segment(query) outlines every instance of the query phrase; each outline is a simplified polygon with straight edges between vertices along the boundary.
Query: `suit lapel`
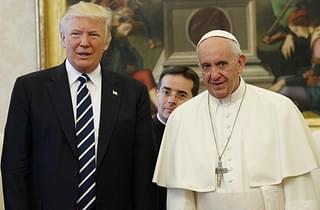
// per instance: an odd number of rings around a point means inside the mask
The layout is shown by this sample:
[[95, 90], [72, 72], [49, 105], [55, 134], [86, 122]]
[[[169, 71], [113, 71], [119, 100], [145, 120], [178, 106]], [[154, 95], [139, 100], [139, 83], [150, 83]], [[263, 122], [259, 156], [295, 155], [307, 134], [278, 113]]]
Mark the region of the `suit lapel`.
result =
[[116, 77], [110, 72], [102, 69], [102, 82], [101, 101], [100, 124], [99, 134], [98, 147], [98, 157], [97, 168], [100, 165], [106, 152], [107, 147], [110, 141], [113, 129], [116, 122], [120, 105], [120, 101], [121, 93], [120, 87]]
[[70, 91], [69, 84], [65, 67], [65, 63], [57, 67], [57, 71], [53, 71], [52, 78], [51, 76], [50, 81], [48, 84], [48, 88], [49, 94], [52, 100], [53, 105], [55, 109], [61, 125], [64, 132], [75, 156], [78, 157], [78, 151], [76, 146], [75, 133], [75, 125], [73, 111]]

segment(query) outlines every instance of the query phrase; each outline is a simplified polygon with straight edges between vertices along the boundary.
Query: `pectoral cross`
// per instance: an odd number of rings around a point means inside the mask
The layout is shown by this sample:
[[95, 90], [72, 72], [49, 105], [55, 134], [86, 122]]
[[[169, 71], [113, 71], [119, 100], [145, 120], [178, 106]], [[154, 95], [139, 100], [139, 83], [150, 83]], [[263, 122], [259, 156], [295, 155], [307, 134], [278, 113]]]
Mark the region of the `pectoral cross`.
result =
[[220, 159], [218, 162], [218, 166], [216, 167], [215, 172], [217, 175], [217, 187], [221, 188], [219, 187], [221, 187], [221, 183], [223, 179], [223, 174], [228, 172], [228, 169], [227, 168], [223, 168], [222, 163], [222, 162]]

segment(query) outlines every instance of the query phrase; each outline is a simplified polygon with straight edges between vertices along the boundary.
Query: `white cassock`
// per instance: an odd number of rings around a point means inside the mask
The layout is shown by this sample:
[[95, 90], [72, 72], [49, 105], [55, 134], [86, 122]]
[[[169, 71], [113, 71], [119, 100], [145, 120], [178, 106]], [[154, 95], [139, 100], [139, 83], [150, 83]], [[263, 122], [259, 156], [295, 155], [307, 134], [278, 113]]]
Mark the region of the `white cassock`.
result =
[[[219, 100], [209, 95], [211, 114], [220, 155], [224, 147], [228, 136], [233, 133], [222, 157], [223, 167], [228, 168], [228, 172], [224, 176], [221, 187], [217, 187], [217, 177], [215, 173], [218, 157], [209, 115], [208, 102], [208, 90], [180, 106], [170, 115], [163, 137], [154, 175], [153, 182], [168, 188], [167, 210], [318, 210], [314, 187], [310, 174], [310, 171], [318, 167], [317, 159], [312, 149], [312, 135], [300, 112], [290, 99], [270, 91], [247, 84], [242, 79], [239, 88], [227, 99]], [[243, 103], [240, 109], [239, 115], [232, 133], [233, 123], [243, 95]]]

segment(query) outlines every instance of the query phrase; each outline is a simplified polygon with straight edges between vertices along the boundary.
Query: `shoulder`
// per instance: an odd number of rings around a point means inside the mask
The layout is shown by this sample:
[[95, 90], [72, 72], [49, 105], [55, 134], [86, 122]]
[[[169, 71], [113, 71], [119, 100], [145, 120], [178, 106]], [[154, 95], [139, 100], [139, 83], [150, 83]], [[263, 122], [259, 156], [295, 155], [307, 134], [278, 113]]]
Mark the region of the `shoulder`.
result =
[[269, 105], [276, 105], [278, 106], [282, 104], [285, 105], [292, 104], [292, 100], [287, 97], [283, 95], [266, 89], [255, 86], [248, 84], [248, 91], [249, 95], [253, 95], [257, 98], [261, 99], [263, 102], [268, 104]]
[[285, 96], [275, 92], [265, 89], [251, 85], [248, 85], [248, 99], [249, 103], [254, 104], [254, 106], [259, 107], [259, 111], [263, 110], [269, 113], [269, 111], [277, 115], [285, 116], [288, 114], [292, 114], [293, 112], [300, 113], [300, 112], [297, 107], [291, 99]]
[[117, 92], [118, 96], [121, 96], [122, 101], [126, 102], [131, 101], [141, 100], [144, 101], [148, 99], [148, 92], [146, 86], [141, 82], [134, 79], [129, 76], [123, 75], [116, 72], [113, 72], [108, 70], [104, 70], [103, 73], [102, 86], [103, 90], [107, 91], [109, 90]]
[[67, 76], [65, 69], [64, 64], [62, 64], [57, 66], [45, 69], [39, 70], [19, 76], [16, 80], [16, 82], [22, 82], [26, 84], [34, 84], [41, 83], [41, 81], [46, 81], [51, 78], [55, 75], [59, 74]]
[[146, 89], [146, 86], [141, 82], [132, 78], [130, 75], [126, 75], [115, 72], [108, 70], [104, 70], [106, 75], [104, 78], [108, 78], [112, 82], [118, 83], [123, 87], [127, 88], [129, 91]]

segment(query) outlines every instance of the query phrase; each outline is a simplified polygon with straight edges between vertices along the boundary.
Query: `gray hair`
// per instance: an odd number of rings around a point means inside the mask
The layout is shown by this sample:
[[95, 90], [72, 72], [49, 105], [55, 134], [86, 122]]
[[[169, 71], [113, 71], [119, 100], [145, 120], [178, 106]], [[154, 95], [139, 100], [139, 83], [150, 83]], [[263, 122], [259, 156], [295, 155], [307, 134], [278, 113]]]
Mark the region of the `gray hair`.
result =
[[239, 45], [233, 41], [229, 39], [230, 41], [228, 42], [228, 46], [231, 51], [234, 55], [236, 57], [240, 56], [242, 53], [242, 52]]
[[106, 34], [110, 33], [111, 31], [113, 13], [112, 12], [109, 8], [106, 8], [96, 4], [87, 2], [80, 1], [80, 2], [69, 7], [67, 11], [63, 17], [61, 18], [59, 26], [59, 31], [61, 32], [65, 32], [67, 26], [66, 26], [69, 19], [75, 17], [87, 17], [105, 23], [105, 30]]

